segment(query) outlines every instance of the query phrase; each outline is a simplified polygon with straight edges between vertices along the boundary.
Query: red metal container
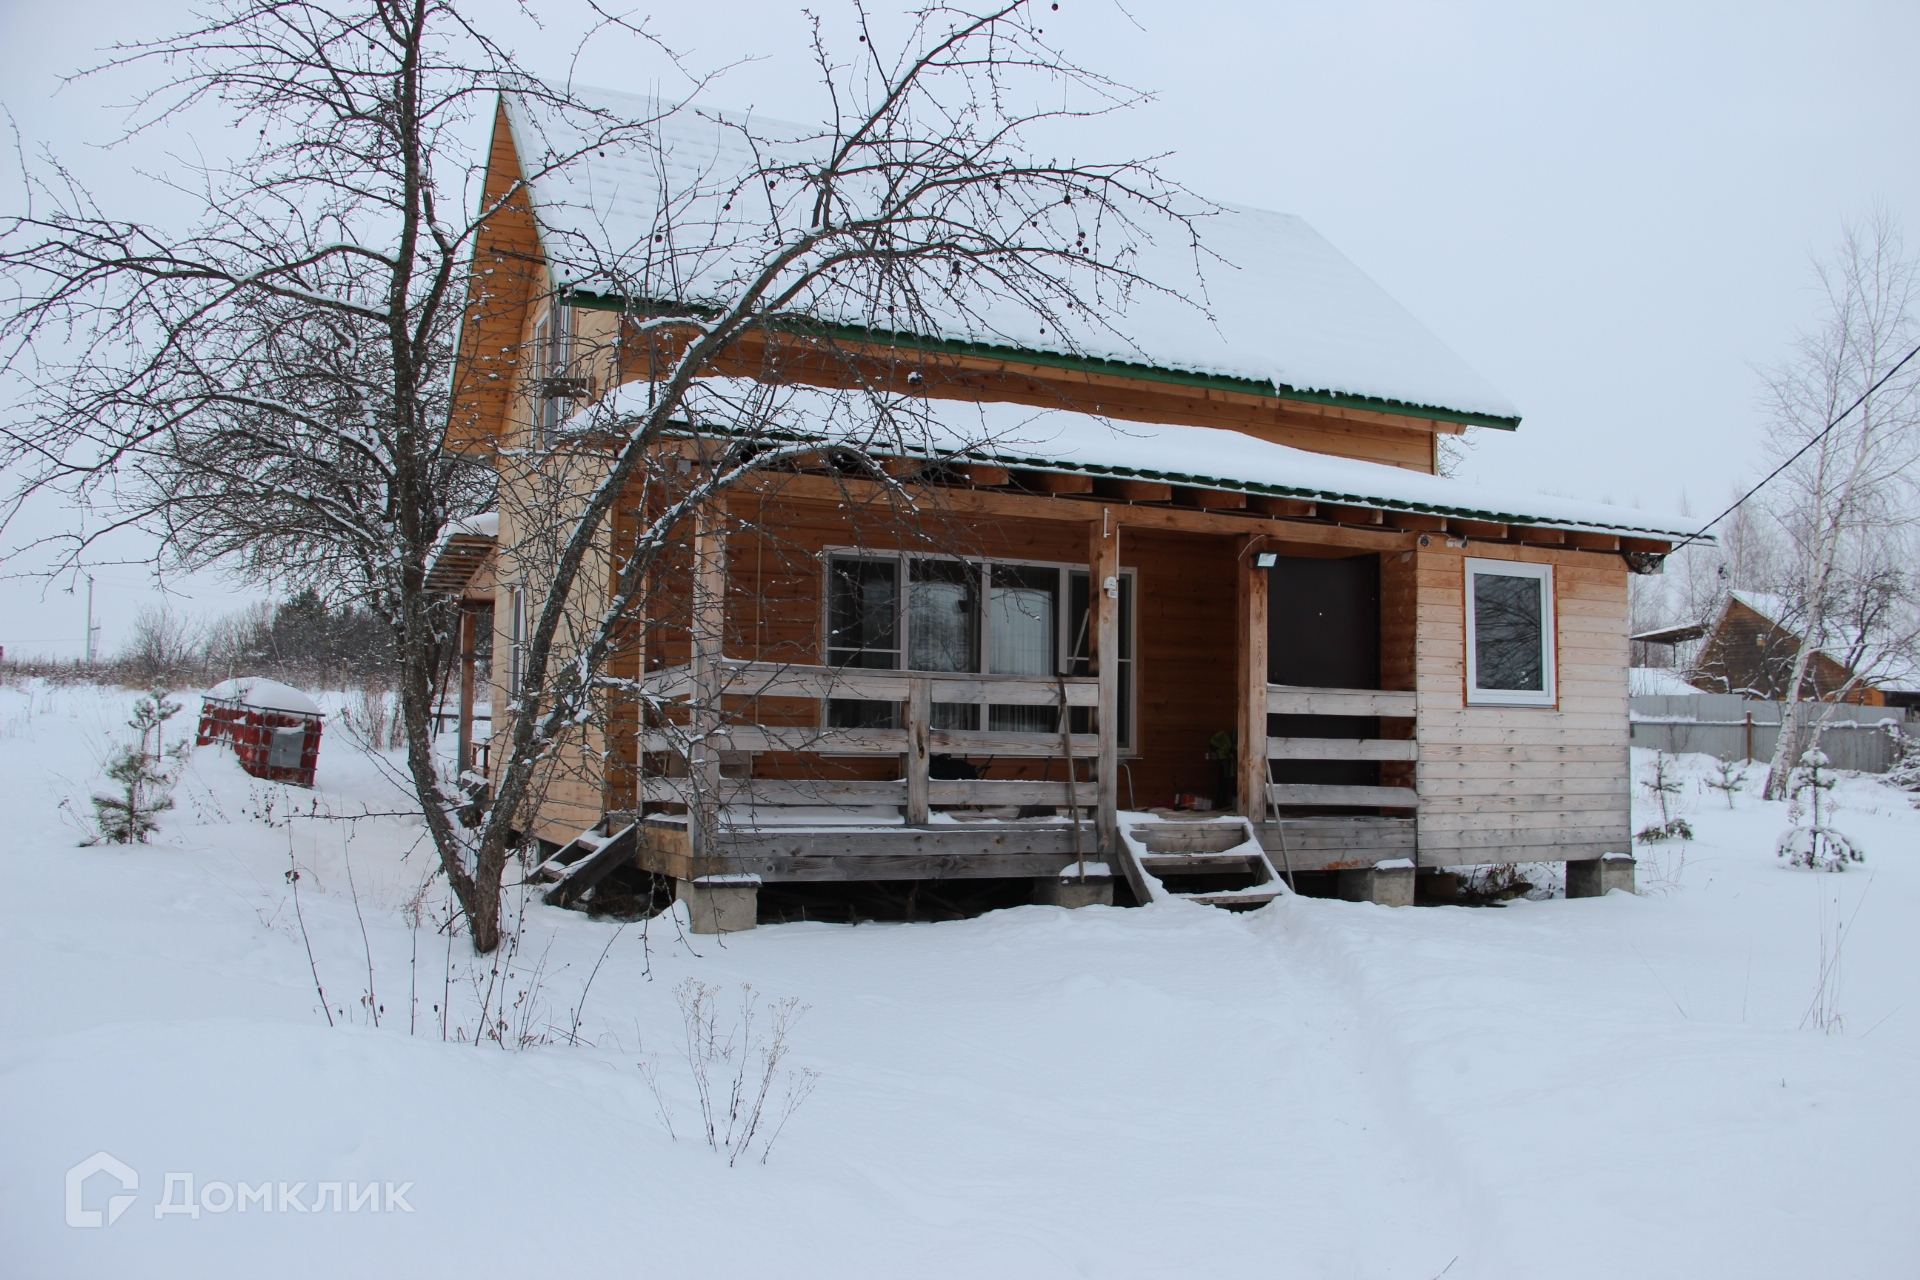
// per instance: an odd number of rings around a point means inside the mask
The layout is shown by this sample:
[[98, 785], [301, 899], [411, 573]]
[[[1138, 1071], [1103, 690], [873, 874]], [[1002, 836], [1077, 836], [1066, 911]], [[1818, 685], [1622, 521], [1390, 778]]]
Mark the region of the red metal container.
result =
[[304, 693], [276, 681], [260, 678], [242, 678], [223, 682], [205, 693], [197, 739], [199, 746], [219, 741], [231, 744], [244, 770], [255, 777], [313, 787], [323, 720], [321, 710]]

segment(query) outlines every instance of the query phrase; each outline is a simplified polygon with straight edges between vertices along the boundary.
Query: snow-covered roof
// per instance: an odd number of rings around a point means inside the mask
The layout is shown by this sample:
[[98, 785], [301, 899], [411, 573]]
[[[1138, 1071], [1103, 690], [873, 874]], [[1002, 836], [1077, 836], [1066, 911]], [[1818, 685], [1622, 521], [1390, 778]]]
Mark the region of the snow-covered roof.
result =
[[[1087, 414], [1009, 404], [912, 397], [880, 397], [795, 386], [774, 387], [744, 379], [714, 378], [698, 380], [684, 404], [689, 421], [714, 434], [742, 434], [757, 438], [847, 442], [879, 454], [948, 458], [1043, 471], [1078, 472], [1495, 521], [1673, 538], [1694, 535], [1701, 521], [1570, 499], [1482, 486], [1378, 463], [1313, 453], [1218, 428], [1130, 423]], [[646, 409], [651, 386], [640, 381], [624, 385], [571, 420], [582, 429]]]
[[443, 539], [464, 535], [488, 538], [498, 538], [499, 516], [498, 511], [491, 511], [455, 521], [448, 525], [442, 535]]
[[430, 592], [450, 594], [463, 590], [491, 555], [499, 532], [499, 515], [496, 510], [451, 522], [445, 527], [428, 557], [428, 571], [425, 585]]
[[1671, 668], [1629, 667], [1628, 672], [1629, 695], [1634, 697], [1649, 696], [1689, 696], [1698, 694], [1702, 691], [1693, 686]]
[[205, 697], [230, 701], [261, 709], [303, 715], [321, 715], [321, 709], [307, 694], [286, 684], [263, 677], [242, 677], [221, 682], [206, 691]]
[[[970, 314], [935, 315], [921, 338], [1144, 366], [1157, 371], [1251, 381], [1283, 391], [1362, 398], [1512, 426], [1520, 416], [1515, 406], [1346, 257], [1296, 215], [1219, 205], [1197, 217], [1198, 247], [1187, 224], [1141, 206], [1131, 209], [1140, 230], [1096, 244], [1103, 259], [1131, 246], [1131, 268], [1169, 292], [1137, 288], [1119, 306], [1119, 334], [1081, 318], [1065, 332], [1017, 302], [986, 294], [969, 299]], [[759, 163], [740, 134], [745, 115], [686, 107], [648, 128], [645, 143], [596, 150], [530, 182], [531, 204], [555, 284], [592, 294], [635, 292], [635, 283], [615, 283], [604, 268], [606, 253], [653, 284], [640, 286], [655, 297], [696, 305], [726, 298], [748, 261], [766, 250], [772, 196], [737, 183]], [[531, 172], [587, 144], [586, 134], [542, 104], [509, 95], [503, 104], [523, 170]], [[814, 320], [892, 331], [893, 319], [854, 311], [844, 294], [811, 298], [798, 307]], [[586, 104], [629, 120], [648, 120], [662, 111], [653, 99], [606, 90], [574, 90]], [[798, 159], [811, 153], [807, 128], [752, 117], [754, 137], [777, 140], [768, 153]]]

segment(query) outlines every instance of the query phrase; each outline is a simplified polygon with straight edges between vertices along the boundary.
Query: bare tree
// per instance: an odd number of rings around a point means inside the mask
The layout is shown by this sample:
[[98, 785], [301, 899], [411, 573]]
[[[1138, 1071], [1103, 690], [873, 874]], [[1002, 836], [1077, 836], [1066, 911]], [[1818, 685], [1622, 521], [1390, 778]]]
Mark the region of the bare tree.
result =
[[[825, 106], [816, 128], [787, 130], [682, 104], [622, 110], [530, 78], [445, 0], [364, 0], [356, 6], [241, 0], [184, 37], [126, 50], [116, 65], [154, 61], [185, 69], [143, 100], [156, 121], [201, 102], [233, 103], [259, 152], [194, 189], [206, 221], [184, 237], [107, 216], [57, 170], [36, 195], [45, 206], [7, 224], [0, 261], [16, 284], [9, 358], [49, 391], [8, 444], [31, 489], [64, 486], [125, 522], [160, 528], [176, 556], [240, 563], [259, 576], [299, 581], [305, 565], [328, 560], [327, 578], [353, 580], [395, 630], [411, 773], [444, 869], [482, 953], [498, 946], [504, 867], [538, 796], [542, 767], [614, 698], [645, 704], [646, 689], [609, 673], [652, 589], [684, 566], [688, 536], [735, 486], [811, 458], [882, 479], [918, 414], [898, 397], [914, 379], [878, 370], [870, 341], [841, 347], [823, 323], [911, 335], [965, 326], [987, 338], [1034, 321], [1057, 334], [1112, 332], [1139, 277], [1133, 255], [1147, 223], [1192, 245], [1184, 197], [1143, 163], [1085, 164], [1048, 158], [1063, 123], [1138, 101], [1138, 95], [1066, 60], [1016, 2], [979, 12], [937, 6], [915, 14], [891, 54], [861, 8], [851, 10], [858, 38], [841, 61], [818, 24], [813, 45]], [[515, 483], [537, 475], [565, 491], [564, 515], [518, 540], [539, 563], [511, 658], [515, 695], [494, 741], [493, 789], [480, 803], [437, 773], [426, 733], [446, 621], [423, 585], [437, 534], [486, 490], [448, 446], [448, 423], [463, 420], [450, 369], [457, 312], [487, 305], [489, 265], [462, 276], [480, 226], [526, 200], [526, 189], [604, 152], [658, 158], [659, 214], [636, 232], [587, 216], [548, 231], [549, 297], [610, 301], [619, 321], [598, 351], [608, 387], [640, 376], [648, 393], [611, 399], [572, 425], [494, 456]], [[798, 434], [780, 397], [738, 407], [722, 431], [693, 430], [696, 379], [748, 341], [791, 346], [822, 380], [872, 404], [853, 429]], [[461, 204], [458, 131], [499, 90], [535, 112], [541, 130], [516, 183]], [[730, 134], [737, 168], [685, 173], [665, 161], [656, 125], [690, 117]], [[614, 554], [612, 581], [584, 615], [580, 587]], [[55, 342], [90, 333], [77, 360]], [[263, 369], [252, 352], [287, 350]]]
[[98, 71], [162, 68], [161, 82], [139, 94], [122, 150], [203, 108], [224, 112], [253, 149], [228, 165], [179, 165], [163, 183], [196, 210], [193, 225], [179, 231], [105, 209], [50, 155], [30, 176], [28, 210], [0, 223], [0, 269], [11, 289], [0, 330], [6, 368], [31, 390], [0, 432], [0, 460], [14, 481], [12, 512], [35, 493], [59, 492], [94, 523], [36, 548], [59, 568], [80, 564], [102, 535], [131, 525], [159, 535], [163, 562], [225, 565], [258, 582], [314, 587], [373, 609], [393, 634], [412, 776], [463, 902], [474, 895], [440, 796], [428, 725], [447, 624], [445, 605], [424, 589], [426, 561], [444, 525], [487, 504], [493, 473], [446, 447], [453, 356], [475, 231], [512, 190], [483, 205], [468, 137], [504, 89], [541, 102], [570, 121], [575, 149], [548, 157], [554, 167], [637, 128], [579, 106], [566, 92], [528, 75], [448, 0], [228, 0], [198, 27], [166, 40], [118, 47]]
[[119, 656], [119, 663], [133, 678], [149, 683], [175, 677], [200, 657], [202, 629], [173, 613], [165, 606], [145, 605], [136, 614], [128, 640]]
[[[1893, 216], [1881, 210], [1846, 232], [1832, 257], [1815, 265], [1825, 312], [1818, 327], [1800, 338], [1795, 358], [1769, 377], [1770, 451], [1782, 460], [1805, 450], [1783, 473], [1767, 505], [1787, 544], [1788, 569], [1781, 583], [1790, 599], [1798, 638], [1784, 694], [1788, 707], [1766, 785], [1768, 799], [1782, 796], [1807, 741], [1808, 671], [1818, 652], [1851, 651], [1868, 668], [1867, 649], [1889, 629], [1911, 631], [1889, 615], [1905, 588], [1896, 589], [1900, 567], [1883, 564], [1884, 548], [1920, 521], [1920, 362], [1911, 363], [1876, 389], [1920, 339], [1920, 266], [1907, 252]], [[1828, 426], [1864, 394], [1860, 406], [1829, 431]]]

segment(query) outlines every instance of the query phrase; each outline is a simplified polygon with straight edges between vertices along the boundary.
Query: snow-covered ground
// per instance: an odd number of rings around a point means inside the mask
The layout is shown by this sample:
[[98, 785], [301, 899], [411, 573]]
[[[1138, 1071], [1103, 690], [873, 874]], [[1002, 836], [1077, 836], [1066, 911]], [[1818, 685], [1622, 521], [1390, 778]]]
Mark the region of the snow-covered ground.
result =
[[[459, 1275], [1318, 1277], [1912, 1276], [1920, 1271], [1920, 1000], [1920, 821], [1904, 794], [1867, 779], [1843, 779], [1838, 823], [1868, 854], [1843, 876], [1784, 869], [1772, 856], [1785, 808], [1696, 790], [1705, 761], [1684, 761], [1695, 843], [1643, 854], [1640, 897], [1516, 902], [1503, 909], [1398, 909], [1294, 898], [1242, 916], [1177, 902], [1139, 910], [1020, 908], [952, 924], [772, 926], [720, 942], [534, 907], [487, 1015], [535, 1047], [471, 1043], [489, 971], [434, 929], [445, 908], [420, 831], [383, 767], [330, 727], [316, 793], [253, 781], [219, 748], [197, 751], [154, 845], [81, 848], [78, 817], [132, 698], [115, 690], [0, 690], [0, 787], [6, 788], [0, 1006], [0, 1271], [18, 1276]], [[705, 1143], [676, 992], [689, 977], [716, 986], [724, 1026], [750, 982], [766, 1027], [766, 999], [804, 1004], [767, 1108], [775, 1114], [802, 1070], [819, 1074], [763, 1165], [760, 1141], [733, 1166]], [[99, 1151], [126, 1165], [138, 1186], [95, 1172], [69, 1206], [66, 1172]], [[69, 1227], [68, 1208], [107, 1215], [120, 1195], [133, 1197], [111, 1226]], [[241, 1184], [274, 1184], [270, 1198], [216, 1211]], [[199, 1216], [155, 1210], [184, 1200], [189, 1175]]]

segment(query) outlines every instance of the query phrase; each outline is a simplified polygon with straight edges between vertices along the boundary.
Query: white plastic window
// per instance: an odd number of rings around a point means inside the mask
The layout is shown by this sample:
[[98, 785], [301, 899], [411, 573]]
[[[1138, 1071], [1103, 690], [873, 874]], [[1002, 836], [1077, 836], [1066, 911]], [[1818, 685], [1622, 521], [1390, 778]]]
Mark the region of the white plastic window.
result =
[[1474, 705], [1551, 706], [1556, 702], [1555, 677], [1553, 576], [1551, 566], [1468, 558], [1465, 563], [1467, 701]]
[[524, 674], [527, 632], [526, 592], [521, 586], [508, 587], [509, 694], [517, 696], [520, 692]]

